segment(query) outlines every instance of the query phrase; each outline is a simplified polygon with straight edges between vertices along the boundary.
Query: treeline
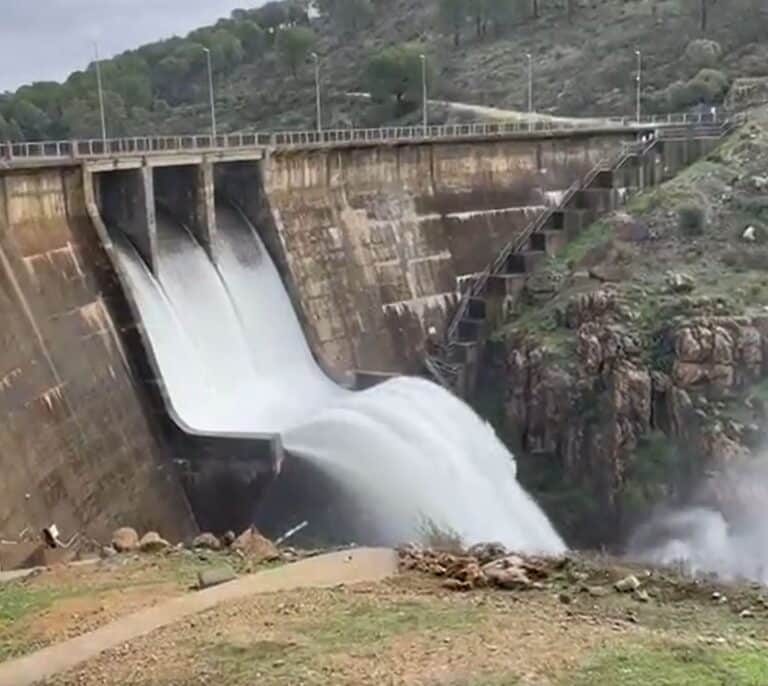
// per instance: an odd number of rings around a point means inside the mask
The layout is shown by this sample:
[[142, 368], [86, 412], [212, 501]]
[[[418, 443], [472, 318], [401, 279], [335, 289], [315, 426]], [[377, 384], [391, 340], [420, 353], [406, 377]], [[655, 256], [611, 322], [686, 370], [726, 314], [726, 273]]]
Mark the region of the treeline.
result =
[[[439, 0], [439, 15], [444, 28], [452, 34], [454, 46], [459, 46], [470, 25], [476, 37], [482, 37], [491, 33], [496, 36], [500, 35], [517, 23], [529, 19], [539, 19], [543, 10], [552, 8], [552, 3], [547, 0]], [[564, 0], [556, 3], [555, 7], [562, 10], [569, 21], [573, 19], [574, 13], [578, 7], [578, 0]]]
[[[182, 36], [152, 43], [101, 62], [108, 135], [117, 136], [145, 133], [149, 121], [160, 121], [177, 108], [197, 104], [203, 107], [207, 100], [206, 49], [210, 52], [217, 83], [238, 78], [235, 71], [242, 65], [270, 60], [269, 68], [284, 69], [286, 77], [297, 76], [315, 50], [320, 51], [313, 10], [332, 23], [332, 41], [324, 45], [326, 52], [366, 31], [372, 23], [397, 9], [395, 0], [286, 0], [269, 2], [260, 8], [235, 10], [230, 17]], [[43, 82], [21, 87], [14, 94], [0, 94], [0, 140], [68, 139], [99, 136], [100, 122], [94, 63], [74, 73], [63, 83]], [[434, 23], [441, 28], [445, 43], [494, 40], [524, 22], [574, 20], [586, 9], [588, 0], [429, 0]], [[421, 54], [427, 46], [409, 43], [392, 46], [361, 56], [360, 79], [377, 100], [390, 100], [395, 106], [395, 113], [417, 106], [420, 100]], [[729, 82], [719, 68], [720, 46], [696, 47], [705, 54], [691, 57], [700, 70], [688, 80], [670, 84], [668, 91], [660, 94], [659, 107], [682, 107], [699, 102], [721, 98]], [[717, 28], [728, 17], [737, 16], [745, 31], [765, 27], [765, 0], [680, 0], [676, 7], [704, 34]], [[642, 2], [654, 13], [671, 6], [658, 0], [589, 0], [590, 6]], [[426, 64], [430, 81], [441, 66], [432, 56]], [[413, 34], [422, 35], [426, 27], [413, 27]]]
[[[150, 111], [161, 114], [177, 106], [199, 101], [205, 97], [207, 61], [205, 50], [210, 50], [213, 69], [216, 75], [228, 74], [243, 63], [256, 61], [272, 50], [279, 55], [288, 70], [294, 73], [307, 56], [316, 38], [310, 26], [308, 0], [287, 0], [283, 2], [270, 2], [254, 10], [235, 10], [231, 17], [192, 32], [183, 38], [176, 37], [146, 45], [100, 62], [104, 89], [105, 111], [111, 137], [131, 133], [129, 122], [142, 122]], [[72, 73], [64, 83], [42, 82], [22, 87], [12, 94], [0, 94], [0, 140], [66, 139], [96, 136], [100, 128], [95, 62], [84, 70]]]

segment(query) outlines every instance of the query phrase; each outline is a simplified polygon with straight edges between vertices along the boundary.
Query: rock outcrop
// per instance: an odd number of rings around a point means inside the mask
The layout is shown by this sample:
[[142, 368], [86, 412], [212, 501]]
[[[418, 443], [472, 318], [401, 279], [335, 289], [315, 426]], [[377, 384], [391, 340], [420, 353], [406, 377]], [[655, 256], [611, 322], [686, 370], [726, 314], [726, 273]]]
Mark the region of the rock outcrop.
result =
[[[558, 465], [563, 481], [583, 490], [603, 514], [601, 525], [621, 527], [620, 496], [642, 440], [653, 432], [661, 432], [669, 442], [696, 456], [702, 468], [717, 468], [750, 455], [750, 437], [761, 433], [754, 424], [729, 421], [722, 411], [726, 402], [735, 402], [744, 391], [768, 373], [768, 316], [734, 317], [706, 314], [700, 316], [661, 318], [642, 328], [637, 322], [639, 315], [626, 305], [615, 289], [609, 285], [573, 297], [559, 310], [558, 322], [573, 342], [573, 349], [566, 354], [545, 344], [529, 332], [509, 335], [497, 365], [504, 369], [506, 422], [517, 442], [515, 448], [534, 460], [541, 459]], [[602, 542], [619, 534], [599, 527], [590, 532]]]

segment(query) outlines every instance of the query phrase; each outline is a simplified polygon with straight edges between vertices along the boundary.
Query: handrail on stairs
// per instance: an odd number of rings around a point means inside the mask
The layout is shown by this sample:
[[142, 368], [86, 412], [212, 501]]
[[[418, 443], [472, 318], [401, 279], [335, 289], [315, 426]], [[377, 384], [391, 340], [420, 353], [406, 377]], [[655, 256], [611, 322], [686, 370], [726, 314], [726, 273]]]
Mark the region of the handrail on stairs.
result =
[[[644, 159], [664, 136], [660, 130], [657, 135], [653, 135], [649, 141], [642, 140], [624, 144], [621, 151], [612, 158], [603, 158], [583, 177], [575, 181], [568, 189], [557, 206], [546, 209], [527, 225], [521, 233], [506, 244], [491, 263], [473, 279], [470, 285], [463, 293], [445, 333], [444, 342], [438, 346], [438, 355], [430, 354], [425, 357], [425, 366], [436, 381], [447, 388], [453, 387], [461, 365], [449, 362], [458, 342], [458, 332], [460, 324], [470, 305], [471, 300], [482, 294], [491, 276], [500, 273], [511, 255], [520, 251], [534, 234], [543, 228], [555, 212], [566, 208], [573, 197], [579, 190], [587, 190], [601, 172], [618, 169], [634, 155]], [[745, 118], [741, 118], [739, 122], [729, 119], [718, 123], [702, 124], [702, 128], [716, 130], [716, 135], [721, 138]]]

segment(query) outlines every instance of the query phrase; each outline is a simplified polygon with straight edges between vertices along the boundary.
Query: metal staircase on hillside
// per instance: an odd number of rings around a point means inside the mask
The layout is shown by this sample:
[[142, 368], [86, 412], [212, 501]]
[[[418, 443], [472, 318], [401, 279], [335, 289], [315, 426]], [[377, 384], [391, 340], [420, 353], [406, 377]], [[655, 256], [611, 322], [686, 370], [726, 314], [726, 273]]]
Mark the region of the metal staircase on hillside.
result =
[[[602, 160], [583, 177], [572, 184], [557, 205], [547, 209], [526, 226], [522, 232], [503, 247], [492, 263], [482, 272], [474, 277], [463, 291], [454, 313], [446, 329], [443, 341], [424, 360], [426, 370], [437, 383], [460, 395], [466, 394], [467, 381], [464, 377], [468, 359], [472, 352], [476, 354], [488, 332], [486, 291], [491, 277], [510, 275], [525, 275], [529, 264], [535, 266], [536, 257], [546, 254], [546, 235], [542, 232], [553, 220], [556, 213], [569, 210], [578, 192], [592, 190], [597, 179], [603, 173], [613, 174], [635, 157], [643, 162], [661, 141], [683, 138], [722, 138], [736, 125], [735, 121], [727, 120], [722, 123], [703, 123], [696, 126], [693, 132], [689, 126], [663, 129], [649, 139], [626, 144], [619, 153], [612, 158]], [[535, 241], [537, 235], [542, 235], [543, 240]], [[591, 221], [597, 218], [598, 211]]]

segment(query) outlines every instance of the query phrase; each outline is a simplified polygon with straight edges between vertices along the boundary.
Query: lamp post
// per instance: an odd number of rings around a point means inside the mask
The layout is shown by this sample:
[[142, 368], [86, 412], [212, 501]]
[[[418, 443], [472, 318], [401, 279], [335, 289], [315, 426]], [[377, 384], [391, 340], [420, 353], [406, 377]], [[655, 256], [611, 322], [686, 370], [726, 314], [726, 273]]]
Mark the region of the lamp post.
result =
[[641, 118], [641, 103], [642, 81], [642, 55], [640, 50], [636, 48], [635, 53], [637, 60], [636, 87], [636, 120], [639, 125]]
[[532, 114], [534, 110], [533, 105], [533, 65], [531, 52], [526, 54], [528, 62], [528, 112]]
[[321, 100], [320, 77], [319, 57], [314, 51], [311, 55], [314, 62], [315, 68], [315, 87], [316, 121], [317, 131], [322, 132], [322, 113]]
[[103, 88], [101, 73], [99, 53], [98, 48], [98, 44], [94, 41], [93, 45], [95, 60], [95, 67], [97, 82], [97, 87], [100, 111], [100, 117], [102, 140], [104, 148], [104, 152], [106, 152], [107, 142], [107, 138], [106, 121]]
[[422, 118], [422, 124], [425, 129], [428, 127], [428, 102], [427, 79], [427, 71], [426, 58], [425, 54], [420, 54], [422, 83], [422, 101], [423, 105]]
[[206, 53], [208, 73], [210, 107], [211, 114], [212, 147], [216, 145], [217, 129], [216, 118], [215, 101], [211, 53], [209, 48], [203, 46], [202, 50]]

